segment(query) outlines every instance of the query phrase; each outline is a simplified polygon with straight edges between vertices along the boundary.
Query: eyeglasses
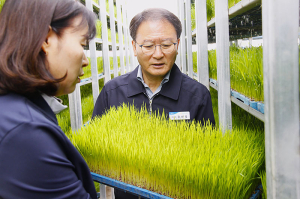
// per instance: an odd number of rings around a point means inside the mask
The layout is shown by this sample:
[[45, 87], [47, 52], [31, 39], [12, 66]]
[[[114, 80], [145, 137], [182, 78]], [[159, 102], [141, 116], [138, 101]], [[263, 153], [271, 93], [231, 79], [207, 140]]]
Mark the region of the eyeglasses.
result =
[[154, 54], [155, 50], [156, 50], [156, 46], [160, 46], [161, 50], [164, 54], [169, 54], [173, 52], [175, 48], [175, 45], [178, 43], [166, 43], [159, 45], [149, 44], [145, 44], [141, 45], [136, 42], [135, 43], [140, 47], [141, 47], [142, 52], [147, 55], [150, 55]]

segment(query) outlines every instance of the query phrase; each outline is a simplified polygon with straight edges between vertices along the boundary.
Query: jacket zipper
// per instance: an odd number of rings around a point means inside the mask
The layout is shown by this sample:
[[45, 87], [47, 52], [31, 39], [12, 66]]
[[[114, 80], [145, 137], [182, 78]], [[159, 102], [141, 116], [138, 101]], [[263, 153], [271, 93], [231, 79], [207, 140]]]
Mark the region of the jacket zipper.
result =
[[149, 109], [150, 113], [150, 117], [152, 114], [152, 100], [149, 100], [150, 109], [149, 107], [150, 111]]
[[151, 117], [152, 111], [152, 103], [154, 98], [158, 93], [153, 96], [152, 100], [150, 99], [149, 98], [147, 94], [145, 93], [144, 93], [147, 97], [149, 100], [149, 113]]

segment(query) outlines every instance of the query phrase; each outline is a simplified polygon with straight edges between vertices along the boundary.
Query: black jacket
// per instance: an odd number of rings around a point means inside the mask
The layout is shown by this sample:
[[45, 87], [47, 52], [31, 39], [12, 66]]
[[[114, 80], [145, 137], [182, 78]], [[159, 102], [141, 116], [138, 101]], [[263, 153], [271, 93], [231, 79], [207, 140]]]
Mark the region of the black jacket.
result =
[[93, 182], [91, 177], [89, 168], [80, 154], [61, 130], [58, 125], [56, 117], [44, 99], [39, 95], [28, 97], [16, 94], [10, 93], [5, 95], [0, 95], [0, 194], [0, 198], [59, 198], [91, 198], [96, 199], [97, 196]]
[[[207, 88], [202, 84], [182, 73], [175, 63], [171, 70], [169, 81], [163, 85], [161, 91], [153, 97], [152, 106], [152, 112], [159, 110], [159, 113], [165, 112], [166, 117], [169, 118], [169, 112], [178, 112], [189, 111], [191, 120], [201, 121], [199, 122], [210, 120], [211, 124], [215, 124], [210, 94]], [[105, 84], [96, 102], [92, 117], [99, 116], [105, 113], [106, 110], [113, 106], [117, 107], [125, 103], [133, 104], [139, 109], [144, 103], [149, 111], [150, 109], [150, 103], [143, 85], [137, 78], [138, 66], [134, 71], [113, 79]]]

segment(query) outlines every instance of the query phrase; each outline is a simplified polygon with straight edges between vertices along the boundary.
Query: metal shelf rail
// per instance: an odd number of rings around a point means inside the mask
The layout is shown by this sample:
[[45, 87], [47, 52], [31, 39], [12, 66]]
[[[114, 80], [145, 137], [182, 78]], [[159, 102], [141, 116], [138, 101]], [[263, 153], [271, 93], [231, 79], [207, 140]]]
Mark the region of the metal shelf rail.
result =
[[[138, 196], [139, 196], [140, 199], [141, 197], [149, 199], [171, 199], [170, 197], [159, 194], [142, 188], [138, 187], [125, 183], [106, 177], [95, 173], [91, 172], [92, 178], [94, 181], [99, 183], [107, 185], [111, 187], [117, 188], [127, 192], [129, 192]], [[257, 199], [260, 197], [262, 189], [262, 185], [259, 185], [249, 199]], [[103, 199], [103, 198], [106, 199], [106, 197], [105, 193], [101, 193], [101, 189], [100, 192], [100, 198]]]
[[[172, 198], [153, 192], [149, 191], [145, 189], [138, 187], [112, 179], [98, 174], [91, 172], [92, 177], [94, 181], [99, 183], [107, 185], [111, 187], [117, 188], [130, 193], [137, 195], [141, 197], [155, 199], [170, 199]], [[106, 196], [102, 195], [100, 190], [100, 198], [106, 198]]]
[[[231, 101], [233, 102], [240, 107], [257, 118], [264, 122], [265, 121], [264, 116], [264, 103], [260, 102], [253, 101], [251, 100], [247, 97], [231, 89]], [[210, 86], [216, 90], [218, 91], [218, 85], [216, 80], [210, 78], [209, 80], [210, 82]]]

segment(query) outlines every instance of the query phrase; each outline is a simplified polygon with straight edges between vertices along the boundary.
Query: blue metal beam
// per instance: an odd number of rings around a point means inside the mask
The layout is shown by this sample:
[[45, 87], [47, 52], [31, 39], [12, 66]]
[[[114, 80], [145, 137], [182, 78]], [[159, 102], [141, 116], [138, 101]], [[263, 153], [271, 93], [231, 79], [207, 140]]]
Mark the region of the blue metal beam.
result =
[[103, 184], [116, 188], [123, 190], [123, 191], [132, 193], [136, 195], [141, 196], [145, 198], [154, 199], [170, 199], [172, 198], [153, 192], [149, 191], [145, 189], [140, 188], [132, 185], [109, 178], [92, 172], [91, 173], [93, 180], [99, 183]]

